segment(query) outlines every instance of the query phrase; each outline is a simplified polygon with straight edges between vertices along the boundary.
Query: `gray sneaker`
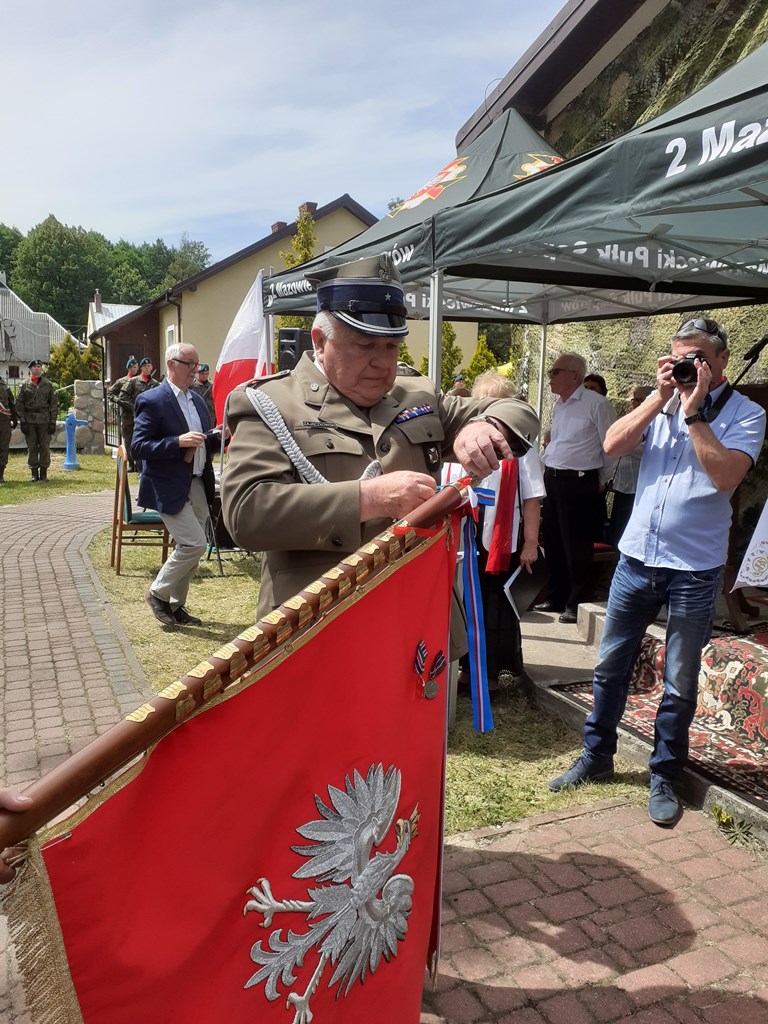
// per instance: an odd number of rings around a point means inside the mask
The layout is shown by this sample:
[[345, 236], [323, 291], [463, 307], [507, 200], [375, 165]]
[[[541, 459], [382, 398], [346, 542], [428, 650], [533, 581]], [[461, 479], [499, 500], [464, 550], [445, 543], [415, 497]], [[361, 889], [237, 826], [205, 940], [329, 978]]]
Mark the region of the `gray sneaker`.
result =
[[683, 812], [682, 806], [677, 797], [671, 780], [659, 774], [651, 773], [650, 782], [650, 795], [648, 813], [652, 822], [663, 827], [672, 827], [678, 822]]
[[574, 787], [589, 782], [604, 780], [612, 777], [614, 773], [613, 758], [607, 758], [593, 759], [582, 753], [567, 771], [558, 777], [548, 782], [548, 788], [554, 792], [558, 792], [568, 787]]

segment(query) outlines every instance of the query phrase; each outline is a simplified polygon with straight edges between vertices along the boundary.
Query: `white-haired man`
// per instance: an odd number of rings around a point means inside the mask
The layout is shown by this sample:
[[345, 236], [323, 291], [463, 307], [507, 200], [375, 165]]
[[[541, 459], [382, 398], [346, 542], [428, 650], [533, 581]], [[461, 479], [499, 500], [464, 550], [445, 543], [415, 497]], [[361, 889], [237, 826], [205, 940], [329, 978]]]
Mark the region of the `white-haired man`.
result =
[[689, 729], [696, 709], [701, 650], [710, 638], [716, 601], [720, 592], [732, 512], [729, 498], [759, 455], [765, 431], [765, 410], [731, 388], [724, 376], [729, 357], [727, 334], [716, 321], [699, 317], [685, 322], [672, 338], [671, 353], [658, 359], [657, 390], [609, 428], [604, 446], [614, 457], [630, 453], [645, 435], [634, 508], [619, 545], [621, 556], [612, 581], [598, 659], [593, 679], [594, 708], [585, 725], [584, 750], [571, 769], [548, 784], [552, 791], [612, 776], [618, 725], [624, 711], [631, 675], [643, 635], [665, 603], [667, 611], [664, 693], [656, 715], [654, 747], [649, 762], [651, 770], [649, 816], [658, 825], [672, 827], [680, 817], [681, 807], [672, 783], [687, 761]]
[[562, 623], [576, 623], [578, 604], [589, 598], [593, 577], [593, 547], [601, 516], [600, 494], [611, 477], [616, 460], [605, 453], [603, 443], [607, 430], [616, 418], [613, 406], [603, 395], [585, 388], [586, 361], [578, 353], [566, 352], [558, 357], [548, 372], [551, 391], [558, 398], [554, 406], [550, 440], [542, 456], [546, 494], [543, 509], [543, 538], [545, 555], [550, 578], [546, 601], [536, 609], [559, 612]]
[[137, 399], [131, 454], [142, 466], [138, 497], [139, 505], [158, 510], [176, 544], [145, 597], [155, 618], [165, 626], [200, 625], [201, 620], [187, 611], [185, 605], [191, 580], [206, 549], [206, 525], [209, 514], [209, 503], [215, 495], [211, 453], [218, 448], [218, 440], [208, 436], [211, 426], [205, 401], [191, 388], [199, 362], [197, 352], [192, 345], [180, 343], [170, 346], [166, 353], [166, 377], [159, 387], [142, 392]]

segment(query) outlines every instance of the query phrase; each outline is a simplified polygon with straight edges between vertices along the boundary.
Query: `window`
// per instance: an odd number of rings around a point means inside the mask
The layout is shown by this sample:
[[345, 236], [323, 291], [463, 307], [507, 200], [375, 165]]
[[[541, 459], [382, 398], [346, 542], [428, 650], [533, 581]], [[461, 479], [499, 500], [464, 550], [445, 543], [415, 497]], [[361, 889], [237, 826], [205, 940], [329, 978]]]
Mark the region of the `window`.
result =
[[171, 325], [166, 328], [166, 349], [172, 345], [176, 343], [176, 329], [175, 325]]

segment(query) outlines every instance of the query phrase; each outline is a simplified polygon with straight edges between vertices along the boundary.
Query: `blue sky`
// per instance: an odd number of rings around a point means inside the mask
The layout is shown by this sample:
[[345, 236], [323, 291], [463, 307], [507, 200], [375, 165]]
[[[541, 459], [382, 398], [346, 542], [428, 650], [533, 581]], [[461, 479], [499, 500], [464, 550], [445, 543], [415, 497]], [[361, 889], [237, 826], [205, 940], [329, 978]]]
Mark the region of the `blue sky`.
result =
[[564, 5], [564, 0], [481, 0], [477, 3], [340, 0], [328, 5], [308, 0], [227, 0], [220, 4], [173, 0], [81, 0], [74, 6], [43, 0], [0, 0], [3, 35], [3, 151], [0, 161], [0, 221], [26, 231], [52, 213], [65, 223], [99, 231], [112, 240], [151, 241], [160, 236], [175, 244], [183, 232], [206, 243], [216, 261], [266, 235], [275, 220], [294, 220], [299, 203], [309, 200], [324, 205], [346, 192], [377, 216], [384, 215], [389, 198], [409, 196], [455, 155], [455, 133]]

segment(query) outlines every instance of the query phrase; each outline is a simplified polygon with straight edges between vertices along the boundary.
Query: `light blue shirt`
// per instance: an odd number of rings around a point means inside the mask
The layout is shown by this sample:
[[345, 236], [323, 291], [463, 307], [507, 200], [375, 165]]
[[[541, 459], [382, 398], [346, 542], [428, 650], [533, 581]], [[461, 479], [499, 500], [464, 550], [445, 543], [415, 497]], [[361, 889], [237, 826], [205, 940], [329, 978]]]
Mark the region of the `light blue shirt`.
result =
[[[190, 431], [204, 433], [200, 417], [189, 390], [185, 393], [169, 380], [168, 382], [175, 395], [178, 403]], [[204, 471], [206, 457], [206, 447], [194, 449], [193, 475], [201, 477]]]
[[[719, 492], [699, 461], [687, 427], [684, 423], [685, 415], [680, 405], [673, 416], [658, 415], [648, 427], [632, 514], [619, 544], [622, 553], [649, 566], [689, 570], [703, 570], [718, 567], [725, 563], [732, 512], [730, 501], [731, 492]], [[746, 453], [755, 463], [764, 439], [766, 415], [762, 408], [735, 390], [709, 425], [718, 441], [728, 449]], [[715, 402], [724, 385], [710, 392]]]

